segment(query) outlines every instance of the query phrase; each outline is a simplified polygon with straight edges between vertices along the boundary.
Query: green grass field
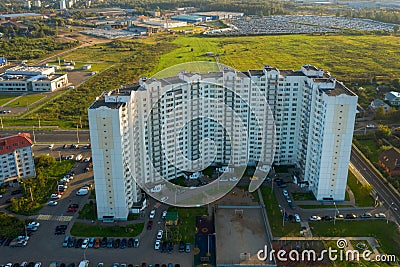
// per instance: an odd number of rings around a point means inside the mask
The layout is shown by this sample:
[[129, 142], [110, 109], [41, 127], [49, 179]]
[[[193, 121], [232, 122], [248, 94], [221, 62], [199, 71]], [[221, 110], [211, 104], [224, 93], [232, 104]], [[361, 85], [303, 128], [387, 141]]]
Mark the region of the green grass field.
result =
[[331, 222], [310, 222], [310, 227], [312, 227], [312, 232], [314, 236], [335, 237], [375, 237], [379, 242], [384, 252], [390, 254], [394, 254], [400, 257], [400, 232], [398, 227], [391, 220], [387, 225], [386, 220], [374, 220], [368, 221], [336, 221], [336, 225]]
[[284, 35], [282, 36], [257, 36], [235, 37], [220, 37], [212, 38], [193, 36], [181, 36], [172, 41], [180, 47], [171, 52], [163, 55], [154, 73], [170, 66], [189, 61], [211, 61], [215, 59], [205, 56], [205, 52], [212, 52], [220, 55], [220, 62], [241, 70], [260, 69], [266, 64], [282, 69], [299, 69], [302, 64], [310, 63], [328, 70], [339, 79], [346, 79], [368, 78], [374, 75], [385, 77], [398, 77], [400, 73], [400, 54], [396, 48], [400, 46], [400, 38], [389, 36], [319, 36], [297, 35]]
[[348, 173], [348, 179], [347, 183], [354, 195], [355, 199], [356, 205], [360, 207], [369, 207], [374, 206], [374, 200], [370, 194], [371, 194], [373, 188], [370, 186], [363, 186], [357, 179], [354, 174], [350, 171]]
[[0, 106], [1, 106], [10, 101], [16, 97], [18, 96], [15, 95], [0, 95]]
[[30, 105], [46, 97], [46, 96], [47, 95], [38, 93], [39, 94], [30, 94], [22, 96], [9, 103], [6, 107], [25, 107]]

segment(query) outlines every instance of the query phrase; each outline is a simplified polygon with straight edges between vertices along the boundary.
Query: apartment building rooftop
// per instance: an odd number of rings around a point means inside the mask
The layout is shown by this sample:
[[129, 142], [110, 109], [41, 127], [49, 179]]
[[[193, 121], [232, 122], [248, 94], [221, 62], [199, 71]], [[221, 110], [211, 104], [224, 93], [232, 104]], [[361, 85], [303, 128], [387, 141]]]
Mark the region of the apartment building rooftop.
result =
[[0, 154], [4, 154], [9, 153], [19, 148], [30, 146], [32, 145], [32, 142], [30, 138], [30, 134], [28, 133], [19, 133], [21, 134], [5, 137], [0, 138]]
[[140, 87], [140, 85], [136, 84], [127, 84], [129, 85], [124, 85], [120, 88], [111, 91], [105, 92], [104, 92], [98, 97], [96, 99], [91, 105], [88, 109], [95, 109], [101, 107], [107, 107], [111, 109], [118, 109], [126, 103], [126, 97], [130, 96], [132, 91], [137, 91]]

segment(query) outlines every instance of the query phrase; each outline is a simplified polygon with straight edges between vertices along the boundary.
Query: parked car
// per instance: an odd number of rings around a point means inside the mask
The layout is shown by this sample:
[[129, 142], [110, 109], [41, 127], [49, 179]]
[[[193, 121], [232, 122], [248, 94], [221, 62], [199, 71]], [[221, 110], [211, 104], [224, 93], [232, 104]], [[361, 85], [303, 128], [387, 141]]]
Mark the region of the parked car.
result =
[[89, 242], [89, 238], [85, 238], [82, 243], [81, 248], [84, 249], [88, 248]]
[[282, 192], [285, 197], [288, 197], [289, 195], [287, 190], [285, 189], [283, 189]]
[[321, 217], [319, 216], [314, 216], [316, 215], [312, 216], [308, 219], [311, 221], [321, 221]]
[[180, 252], [184, 252], [185, 250], [185, 244], [182, 240], [181, 242], [180, 240], [179, 247], [178, 251]]
[[323, 219], [321, 220], [326, 221], [332, 221], [333, 219], [333, 217], [327, 215], [321, 218]]
[[368, 213], [365, 213], [360, 216], [362, 218], [372, 218], [372, 214]]
[[62, 247], [68, 247], [69, 237], [70, 236], [66, 236], [62, 244]]
[[59, 203], [56, 201], [49, 201], [48, 204], [48, 206], [55, 206]]
[[375, 214], [375, 218], [386, 218], [386, 215], [383, 213], [377, 213], [379, 214]]
[[149, 217], [151, 219], [153, 219], [155, 216], [156, 211], [154, 209], [152, 210], [151, 211]]
[[139, 238], [135, 238], [133, 245], [136, 249], [139, 245]]
[[339, 220], [344, 219], [344, 216], [342, 214], [338, 214], [337, 216], [336, 214], [336, 219]]
[[151, 219], [149, 222], [148, 220], [147, 229], [147, 230], [151, 230], [152, 228], [153, 222]]
[[106, 247], [107, 247], [108, 242], [107, 241], [107, 237], [103, 237], [101, 241], [101, 247], [105, 248]]
[[93, 248], [95, 242], [95, 238], [91, 237], [93, 238], [90, 238], [88, 246], [89, 248]]
[[353, 214], [346, 214], [346, 215], [345, 219], [356, 219], [357, 217], [357, 215]]
[[76, 192], [77, 197], [78, 196], [83, 196], [88, 194], [88, 189], [84, 188], [82, 188], [80, 189]]
[[157, 239], [160, 239], [161, 241], [163, 234], [163, 230], [159, 230], [157, 234]]
[[78, 154], [75, 159], [77, 161], [81, 161], [83, 157], [82, 154]]
[[166, 219], [167, 213], [167, 211], [163, 211], [162, 215], [162, 219]]
[[157, 250], [161, 249], [160, 248], [161, 241], [160, 240], [156, 240], [155, 243], [154, 249]]
[[121, 241], [120, 246], [118, 246], [122, 249], [126, 248], [127, 244], [127, 239], [123, 238]]
[[186, 253], [190, 253], [191, 249], [190, 251], [190, 243], [186, 243], [185, 247], [185, 251]]
[[113, 238], [109, 238], [107, 242], [107, 248], [112, 248], [113, 246], [113, 242], [114, 242]]
[[100, 238], [96, 238], [95, 241], [94, 246], [92, 247], [96, 248], [100, 248], [101, 243], [101, 239]]
[[300, 222], [301, 220], [299, 215], [297, 214], [295, 214], [294, 217], [296, 222]]

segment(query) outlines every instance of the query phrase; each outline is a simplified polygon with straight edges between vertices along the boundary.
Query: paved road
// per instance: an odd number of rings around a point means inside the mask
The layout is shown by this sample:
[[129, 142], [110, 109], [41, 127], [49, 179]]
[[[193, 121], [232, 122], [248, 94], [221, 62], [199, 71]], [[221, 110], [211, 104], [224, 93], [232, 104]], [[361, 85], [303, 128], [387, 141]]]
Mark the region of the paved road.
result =
[[[51, 130], [53, 131], [45, 130], [35, 130], [34, 136], [32, 130], [24, 131], [25, 132], [30, 132], [32, 141], [36, 141], [38, 143], [44, 143], [49, 144], [54, 143], [80, 143], [85, 144], [90, 142], [89, 130], [78, 130], [78, 134], [76, 130]], [[6, 136], [13, 135], [17, 134], [23, 131], [6, 130], [2, 129], [4, 130], [0, 130], [0, 136]], [[78, 141], [79, 138], [79, 142]]]
[[375, 173], [365, 161], [352, 149], [351, 156], [351, 162], [354, 166], [361, 174], [374, 188], [374, 189], [378, 195], [378, 200], [382, 202], [384, 206], [388, 211], [390, 208], [390, 213], [399, 225], [400, 223], [400, 200], [389, 188]]

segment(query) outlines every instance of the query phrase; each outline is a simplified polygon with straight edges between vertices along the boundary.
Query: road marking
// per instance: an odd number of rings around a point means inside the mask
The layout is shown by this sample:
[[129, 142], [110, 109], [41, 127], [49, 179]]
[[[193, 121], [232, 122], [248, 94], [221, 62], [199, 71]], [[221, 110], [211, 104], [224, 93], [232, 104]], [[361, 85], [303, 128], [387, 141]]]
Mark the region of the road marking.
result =
[[64, 216], [48, 215], [41, 214], [37, 216], [37, 220], [41, 220], [54, 221], [71, 221], [73, 217], [74, 216]]

